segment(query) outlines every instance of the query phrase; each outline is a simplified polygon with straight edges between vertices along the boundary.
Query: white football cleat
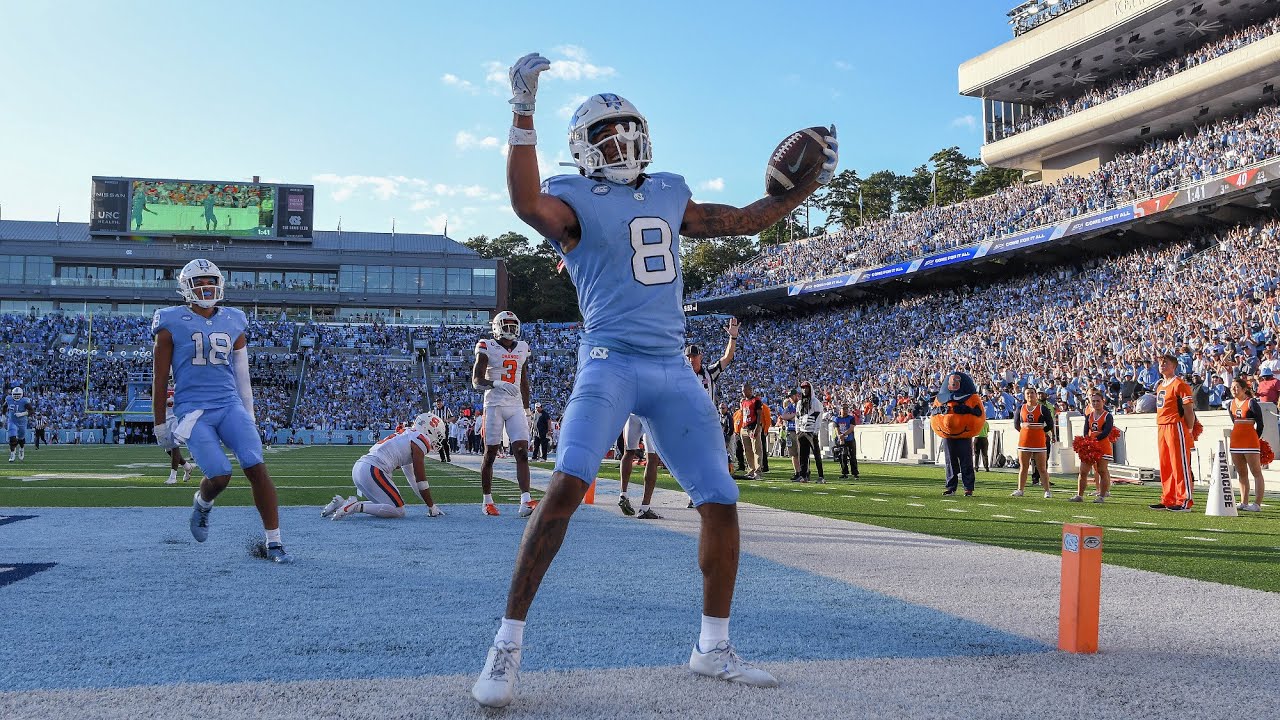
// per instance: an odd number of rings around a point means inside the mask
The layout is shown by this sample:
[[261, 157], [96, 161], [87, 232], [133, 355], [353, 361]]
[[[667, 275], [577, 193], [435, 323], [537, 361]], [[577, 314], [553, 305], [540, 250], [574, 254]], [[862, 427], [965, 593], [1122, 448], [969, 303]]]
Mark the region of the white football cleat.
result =
[[177, 475], [176, 470], [171, 470], [171, 471], [168, 477], [164, 482], [165, 485], [172, 485], [177, 483]]
[[1046, 499], [1050, 499], [1053, 497], [1051, 491], [1045, 491], [1044, 494], [1044, 498]]
[[190, 462], [187, 462], [182, 465], [183, 474], [182, 481], [184, 483], [189, 481], [191, 477], [192, 473], [194, 469], [194, 465]]
[[12, 463], [15, 462], [16, 454], [16, 452], [9, 452], [8, 462]]
[[1016, 490], [1011, 493], [1011, 497], [1023, 497], [1025, 493], [1021, 490]]
[[710, 651], [705, 653], [701, 652], [696, 643], [692, 651], [689, 662], [690, 670], [696, 674], [754, 687], [770, 688], [779, 686], [777, 679], [769, 673], [753, 666], [740, 658], [731, 644], [727, 641], [723, 641]]
[[25, 459], [25, 447], [19, 447], [17, 451], [18, 455], [18, 460], [21, 461]]
[[322, 509], [320, 514], [322, 518], [326, 518], [330, 516], [343, 505], [345, 504], [346, 500], [340, 495], [335, 495], [333, 499]]
[[346, 501], [332, 513], [332, 520], [337, 521], [359, 512], [361, 502], [354, 496], [346, 500]]
[[472, 688], [472, 696], [480, 705], [488, 707], [505, 707], [513, 701], [518, 678], [521, 659], [521, 648], [514, 643], [505, 641], [495, 641], [489, 650], [484, 668]]
[[521, 504], [518, 511], [518, 517], [529, 517], [534, 511], [537, 505], [538, 501], [534, 500], [530, 500], [529, 502]]

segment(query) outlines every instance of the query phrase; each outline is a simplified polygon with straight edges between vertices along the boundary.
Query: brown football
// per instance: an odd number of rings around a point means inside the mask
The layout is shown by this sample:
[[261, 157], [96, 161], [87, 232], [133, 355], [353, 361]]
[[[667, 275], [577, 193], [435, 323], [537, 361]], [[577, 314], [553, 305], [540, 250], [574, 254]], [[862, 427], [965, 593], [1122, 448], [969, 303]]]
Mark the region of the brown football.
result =
[[822, 138], [827, 135], [834, 135], [834, 131], [824, 127], [816, 126], [794, 132], [787, 136], [772, 153], [766, 168], [765, 188], [767, 195], [774, 196], [783, 194], [811, 179], [819, 170], [825, 159], [824, 154], [825, 144]]

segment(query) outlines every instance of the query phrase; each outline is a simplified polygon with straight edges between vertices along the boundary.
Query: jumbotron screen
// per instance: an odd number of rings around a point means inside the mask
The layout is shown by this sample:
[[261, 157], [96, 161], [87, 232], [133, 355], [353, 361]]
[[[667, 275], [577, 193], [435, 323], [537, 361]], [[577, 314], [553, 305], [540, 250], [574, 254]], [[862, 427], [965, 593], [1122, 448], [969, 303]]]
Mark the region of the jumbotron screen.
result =
[[254, 183], [95, 177], [90, 231], [97, 233], [118, 233], [140, 235], [200, 235], [292, 239], [308, 239], [312, 237], [314, 187]]

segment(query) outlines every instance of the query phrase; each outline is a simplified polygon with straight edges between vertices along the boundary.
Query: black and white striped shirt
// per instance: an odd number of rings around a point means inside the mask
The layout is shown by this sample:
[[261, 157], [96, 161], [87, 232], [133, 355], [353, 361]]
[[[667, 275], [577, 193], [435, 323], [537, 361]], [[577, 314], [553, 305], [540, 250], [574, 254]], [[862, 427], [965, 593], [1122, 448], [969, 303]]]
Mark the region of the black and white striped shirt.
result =
[[716, 360], [714, 363], [709, 365], [704, 362], [700, 372], [695, 373], [699, 378], [705, 390], [714, 403], [717, 400], [715, 383], [717, 382], [723, 371], [720, 360]]

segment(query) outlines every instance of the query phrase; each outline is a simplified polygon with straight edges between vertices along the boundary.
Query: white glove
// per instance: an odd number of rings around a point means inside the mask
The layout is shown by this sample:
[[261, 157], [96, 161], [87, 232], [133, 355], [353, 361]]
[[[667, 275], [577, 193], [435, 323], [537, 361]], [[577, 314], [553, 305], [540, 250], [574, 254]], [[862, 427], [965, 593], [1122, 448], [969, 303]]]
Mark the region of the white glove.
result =
[[171, 416], [163, 423], [155, 425], [154, 430], [158, 445], [164, 450], [169, 451], [179, 448], [179, 443], [173, 435], [173, 419]]
[[428, 517], [440, 517], [445, 516], [445, 512], [437, 506], [428, 506]]
[[539, 74], [549, 69], [550, 63], [546, 58], [537, 53], [530, 53], [519, 59], [509, 70], [509, 75], [513, 96], [509, 101], [515, 114], [529, 116], [534, 114], [535, 103]]
[[830, 135], [823, 138], [825, 145], [824, 153], [826, 157], [826, 161], [824, 162], [816, 179], [820, 185], [825, 185], [831, 182], [835, 174], [836, 168], [838, 164], [838, 142], [836, 138], [836, 129], [833, 124], [830, 128]]
[[493, 383], [493, 390], [510, 396], [514, 398], [521, 398], [521, 392], [519, 386], [513, 383], [501, 380], [495, 380]]

